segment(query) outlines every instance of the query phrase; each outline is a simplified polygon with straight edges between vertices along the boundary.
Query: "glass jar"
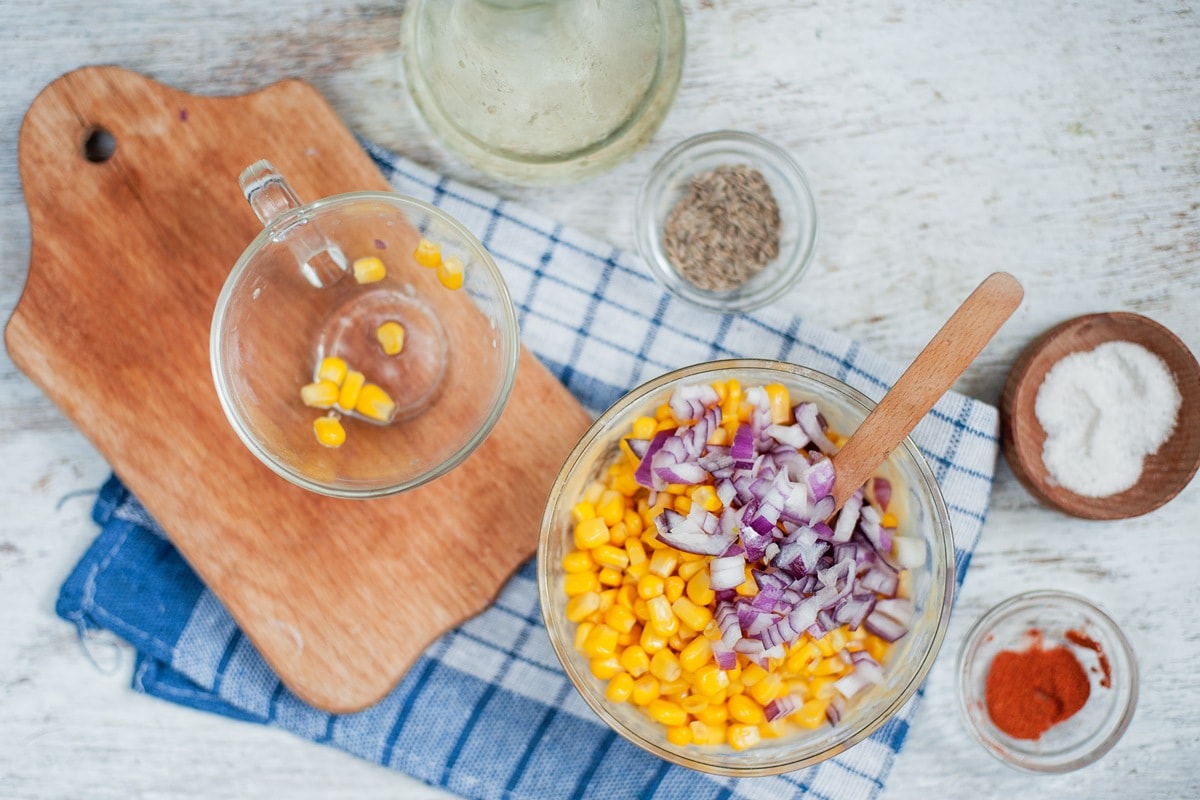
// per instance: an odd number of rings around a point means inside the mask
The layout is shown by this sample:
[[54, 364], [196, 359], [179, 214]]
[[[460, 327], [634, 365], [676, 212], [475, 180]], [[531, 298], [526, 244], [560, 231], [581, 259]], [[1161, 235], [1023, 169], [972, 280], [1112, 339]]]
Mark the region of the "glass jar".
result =
[[616, 165], [648, 141], [665, 117], [678, 88], [684, 59], [684, 20], [679, 0], [625, 0], [611, 4], [594, 0], [412, 0], [404, 16], [402, 39], [406, 79], [416, 105], [437, 137], [476, 168], [491, 176], [523, 184], [564, 183], [584, 179]]

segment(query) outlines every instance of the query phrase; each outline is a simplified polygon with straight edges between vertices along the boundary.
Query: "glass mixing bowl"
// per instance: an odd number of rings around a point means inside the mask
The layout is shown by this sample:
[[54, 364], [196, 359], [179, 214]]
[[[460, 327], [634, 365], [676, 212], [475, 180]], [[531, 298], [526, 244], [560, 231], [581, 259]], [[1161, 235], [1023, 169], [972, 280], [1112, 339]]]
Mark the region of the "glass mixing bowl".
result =
[[[518, 324], [504, 280], [488, 251], [465, 227], [433, 205], [387, 192], [354, 192], [303, 204], [274, 168], [262, 161], [243, 173], [243, 191], [266, 226], [236, 262], [217, 300], [210, 338], [211, 365], [219, 399], [236, 434], [263, 463], [287, 480], [312, 491], [344, 498], [365, 498], [399, 493], [438, 477], [462, 462], [487, 436], [505, 408], [513, 386], [519, 353]], [[314, 433], [314, 420], [328, 412], [301, 403], [300, 388], [314, 380], [317, 367], [325, 356], [336, 356], [388, 393], [396, 405], [393, 420], [384, 425], [354, 413], [340, 413], [346, 443], [336, 448], [321, 446]], [[421, 236], [439, 244], [444, 257], [462, 260], [462, 287], [446, 288], [434, 269], [419, 264], [413, 256]], [[387, 355], [376, 332], [386, 322], [398, 322], [406, 333], [400, 353]], [[361, 284], [354, 275], [352, 264], [363, 256], [380, 259], [385, 271], [383, 279]]]
[[892, 481], [893, 493], [889, 510], [899, 518], [899, 535], [923, 541], [924, 561], [911, 568], [911, 595], [915, 610], [909, 633], [894, 644], [884, 665], [884, 682], [852, 700], [838, 725], [761, 741], [758, 745], [738, 752], [726, 745], [676, 745], [667, 740], [664, 728], [631, 703], [612, 703], [605, 698], [606, 683], [592, 676], [588, 660], [574, 649], [575, 625], [566, 618], [563, 556], [574, 548], [572, 510], [592, 481], [603, 478], [637, 416], [652, 415], [676, 387], [737, 378], [744, 388], [778, 382], [788, 387], [793, 402], [803, 399], [815, 401], [833, 428], [845, 436], [854, 431], [875, 404], [858, 391], [820, 372], [780, 362], [744, 359], [704, 363], [671, 372], [634, 389], [601, 415], [569, 455], [551, 490], [540, 533], [537, 568], [541, 606], [551, 642], [571, 682], [591, 708], [611, 728], [632, 743], [671, 762], [705, 772], [741, 776], [776, 774], [812, 765], [839, 754], [877, 730], [909, 700], [925, 678], [942, 643], [950, 615], [954, 583], [954, 547], [947, 509], [932, 471], [913, 442], [907, 438], [877, 473]]

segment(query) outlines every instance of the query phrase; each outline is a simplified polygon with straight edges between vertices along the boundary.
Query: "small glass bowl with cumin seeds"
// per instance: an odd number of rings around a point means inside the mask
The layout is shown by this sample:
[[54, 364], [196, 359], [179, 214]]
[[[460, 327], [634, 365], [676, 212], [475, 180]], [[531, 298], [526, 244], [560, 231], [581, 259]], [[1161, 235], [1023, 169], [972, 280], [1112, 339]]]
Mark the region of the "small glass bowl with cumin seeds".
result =
[[676, 296], [704, 308], [725, 313], [747, 312], [775, 301], [794, 285], [812, 261], [817, 237], [818, 223], [815, 199], [803, 170], [785, 150], [755, 135], [737, 131], [716, 131], [689, 138], [668, 151], [651, 170], [639, 193], [635, 207], [635, 237], [638, 250], [657, 281]]

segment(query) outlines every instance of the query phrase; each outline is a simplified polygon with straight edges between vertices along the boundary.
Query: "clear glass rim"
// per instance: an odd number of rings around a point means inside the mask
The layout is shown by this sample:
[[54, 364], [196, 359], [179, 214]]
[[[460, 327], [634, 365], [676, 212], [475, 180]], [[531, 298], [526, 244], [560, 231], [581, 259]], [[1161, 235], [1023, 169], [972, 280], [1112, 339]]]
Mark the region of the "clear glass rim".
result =
[[[445, 474], [465, 460], [489, 435], [508, 404], [515, 381], [520, 352], [519, 329], [515, 311], [507, 285], [492, 256], [473, 233], [457, 220], [430, 203], [397, 193], [376, 191], [358, 191], [334, 195], [306, 203], [282, 213], [263, 228], [241, 254], [228, 275], [217, 298], [210, 327], [209, 348], [210, 366], [217, 395], [226, 418], [243, 444], [265, 465], [279, 476], [300, 487], [327, 496], [348, 499], [366, 499], [392, 495], [420, 486]], [[226, 375], [228, 371], [221, 345], [224, 323], [235, 287], [247, 271], [252, 258], [275, 234], [291, 225], [303, 216], [362, 201], [385, 203], [404, 210], [406, 206], [435, 217], [478, 251], [479, 261], [491, 277], [503, 320], [497, 327], [507, 346], [508, 358], [503, 367], [503, 379], [488, 415], [478, 430], [447, 458], [425, 471], [402, 481], [383, 485], [337, 486], [317, 481], [285, 465], [257, 440], [247, 428], [232, 400], [233, 389]]]
[[[955, 670], [959, 711], [965, 725], [985, 751], [1006, 765], [1029, 773], [1065, 773], [1087, 766], [1106, 754], [1122, 737], [1135, 713], [1139, 688], [1138, 666], [1132, 647], [1120, 626], [1107, 611], [1086, 597], [1062, 590], [1043, 589], [1022, 592], [1005, 599], [985, 611], [969, 630], [958, 653]], [[980, 641], [998, 621], [1021, 609], [1047, 604], [1077, 608], [1095, 617], [1109, 638], [1120, 647], [1128, 672], [1119, 676], [1114, 673], [1113, 682], [1120, 680], [1128, 694], [1125, 706], [1111, 731], [1094, 747], [1064, 761], [1043, 761], [1014, 753], [989, 736], [975, 724], [971, 715], [967, 674]]]
[[[791, 154], [771, 141], [752, 133], [735, 130], [719, 130], [693, 136], [675, 145], [660, 158], [643, 181], [635, 200], [634, 211], [635, 247], [657, 282], [674, 295], [708, 310], [730, 313], [745, 312], [759, 308], [778, 299], [797, 283], [812, 263], [818, 241], [820, 224], [815, 197], [805, 171]], [[661, 221], [653, 212], [655, 203], [670, 187], [670, 181], [688, 157], [727, 145], [772, 166], [785, 179], [786, 187], [801, 208], [802, 216], [796, 222], [801, 228], [794, 254], [783, 255], [768, 267], [773, 277], [748, 291], [741, 287], [723, 292], [712, 292], [701, 289], [680, 276], [662, 252], [660, 241]]]
[[868, 414], [875, 403], [860, 391], [816, 369], [765, 359], [728, 359], [701, 363], [673, 370], [636, 387], [607, 409], [584, 434], [564, 462], [551, 489], [539, 532], [537, 574], [541, 612], [553, 649], [570, 682], [586, 703], [611, 729], [635, 745], [674, 764], [713, 774], [741, 777], [774, 775], [817, 764], [837, 755], [870, 736], [910, 700], [929, 673], [944, 640], [949, 623], [955, 588], [955, 550], [948, 509], [934, 474], [916, 444], [908, 436], [896, 450], [904, 450], [914, 464], [933, 502], [944, 580], [940, 585], [930, 581], [938, 596], [930, 599], [941, 603], [928, 650], [906, 684], [877, 715], [845, 730], [846, 734], [825, 750], [802, 756], [783, 755], [772, 761], [738, 766], [736, 757], [715, 761], [687, 755], [681, 750], [671, 750], [628, 729], [612, 714], [607, 700], [587, 690], [588, 683], [576, 668], [567, 639], [554, 633], [562, 622], [553, 616], [551, 594], [557, 589], [551, 586], [548, 556], [559, 499], [574, 468], [616, 418], [668, 384], [713, 371], [759, 369], [786, 373], [816, 382], [838, 391]]
[[654, 84], [626, 121], [602, 140], [563, 155], [535, 157], [492, 149], [455, 123], [434, 99], [436, 92], [428, 83], [416, 60], [417, 10], [425, 0], [409, 3], [401, 23], [403, 74], [409, 99], [420, 116], [442, 144], [483, 174], [528, 186], [565, 184], [594, 177], [628, 158], [653, 137], [669, 113], [681, 83], [687, 49], [685, 16], [680, 0], [656, 0], [663, 26], [657, 72]]

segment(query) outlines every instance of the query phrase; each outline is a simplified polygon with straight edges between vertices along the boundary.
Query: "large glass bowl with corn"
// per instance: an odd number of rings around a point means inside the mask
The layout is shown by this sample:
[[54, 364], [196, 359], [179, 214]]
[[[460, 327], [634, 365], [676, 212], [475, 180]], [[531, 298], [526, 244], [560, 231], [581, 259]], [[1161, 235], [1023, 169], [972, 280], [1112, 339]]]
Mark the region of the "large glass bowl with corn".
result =
[[498, 420], [511, 394], [519, 353], [518, 326], [509, 294], [493, 258], [473, 234], [443, 210], [413, 198], [385, 192], [353, 192], [304, 203], [268, 162], [258, 162], [241, 175], [242, 190], [265, 227], [236, 262], [217, 300], [211, 332], [210, 355], [217, 395], [234, 430], [249, 449], [277, 474], [307, 489], [336, 497], [370, 498], [412, 489], [453, 469], [481, 443]]
[[954, 551], [948, 513], [933, 473], [914, 443], [906, 439], [859, 492], [832, 516], [832, 454], [875, 405], [869, 398], [832, 377], [804, 367], [768, 360], [730, 360], [700, 364], [668, 373], [633, 390], [598, 418], [567, 459], [553, 486], [541, 527], [538, 556], [539, 595], [550, 640], [571, 682], [594, 712], [623, 738], [671, 762], [709, 773], [742, 776], [769, 775], [809, 766], [841, 753], [884, 725], [916, 691], [931, 667], [948, 625], [954, 582]]

